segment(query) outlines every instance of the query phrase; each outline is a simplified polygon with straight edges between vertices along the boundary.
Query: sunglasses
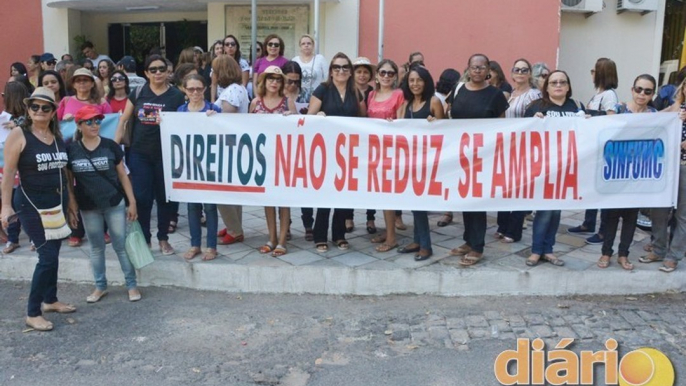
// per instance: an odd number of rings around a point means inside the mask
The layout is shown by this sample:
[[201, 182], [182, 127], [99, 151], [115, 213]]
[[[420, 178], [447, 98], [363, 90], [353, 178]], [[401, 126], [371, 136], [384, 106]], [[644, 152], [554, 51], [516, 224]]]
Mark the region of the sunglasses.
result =
[[80, 124], [84, 123], [88, 126], [96, 125], [100, 125], [102, 123], [102, 119], [96, 118], [97, 119], [93, 119], [83, 120], [77, 123]]
[[568, 81], [564, 80], [559, 80], [561, 81], [553, 81], [549, 82], [549, 84], [555, 87], [560, 87], [568, 85]]
[[226, 42], [225, 41], [224, 46], [228, 46], [233, 47], [237, 45], [235, 42]]
[[196, 93], [200, 93], [204, 92], [205, 88], [206, 87], [188, 87], [184, 89], [191, 94]]
[[51, 105], [46, 105], [32, 104], [28, 107], [34, 112], [38, 112], [40, 110], [45, 113], [48, 113], [54, 111], [54, 107]]
[[57, 61], [55, 60], [52, 60], [45, 62], [49, 65], [56, 65]]
[[280, 47], [280, 43], [270, 42], [267, 45], [268, 47], [273, 48], [278, 48]]
[[512, 69], [512, 73], [519, 74], [528, 74], [530, 71], [531, 70], [527, 67], [521, 68], [517, 67], [513, 67]]
[[290, 85], [296, 85], [301, 83], [301, 80], [300, 79], [296, 80], [287, 79], [287, 84]]
[[124, 82], [125, 80], [125, 78], [123, 77], [113, 77], [109, 79], [111, 80], [110, 81], [114, 83], [115, 82]]
[[655, 90], [653, 89], [638, 87], [633, 87], [632, 90], [638, 94], [642, 93], [647, 96], [652, 96]]
[[279, 83], [283, 82], [281, 77], [267, 76], [266, 79], [267, 81], [271, 81]]
[[387, 77], [391, 78], [395, 76], [397, 72], [393, 71], [382, 70], [378, 72], [378, 73], [380, 77]]
[[156, 74], [159, 72], [166, 72], [167, 70], [167, 66], [165, 65], [166, 66], [150, 67], [146, 70], [152, 74]]
[[349, 65], [337, 65], [335, 64], [331, 66], [332, 71], [337, 72], [348, 72], [351, 70], [351, 66]]

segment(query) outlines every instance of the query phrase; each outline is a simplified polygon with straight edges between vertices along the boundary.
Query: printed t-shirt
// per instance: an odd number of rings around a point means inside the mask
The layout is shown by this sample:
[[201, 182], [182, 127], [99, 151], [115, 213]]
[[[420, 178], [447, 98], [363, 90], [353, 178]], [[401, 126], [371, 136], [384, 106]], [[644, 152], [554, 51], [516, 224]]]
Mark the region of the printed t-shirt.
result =
[[[116, 167], [122, 160], [124, 155], [120, 146], [110, 139], [101, 137], [101, 143], [92, 151], [88, 150], [82, 146], [80, 141], [71, 142], [67, 149], [69, 160], [66, 168], [71, 170], [75, 177], [74, 195], [81, 210], [87, 210], [104, 209], [118, 205], [124, 197], [120, 192], [122, 188], [117, 174]], [[119, 187], [119, 190], [113, 186], [113, 184]], [[93, 165], [98, 169], [94, 170]], [[104, 179], [109, 179], [110, 183]]]
[[149, 83], [142, 87], [137, 99], [134, 90], [128, 97], [134, 105], [134, 109], [132, 118], [134, 119], [133, 128], [131, 150], [138, 153], [161, 157], [161, 151], [160, 128], [157, 121], [161, 111], [177, 111], [178, 107], [184, 103], [184, 95], [176, 87], [170, 87], [160, 95], [156, 95], [151, 89]]

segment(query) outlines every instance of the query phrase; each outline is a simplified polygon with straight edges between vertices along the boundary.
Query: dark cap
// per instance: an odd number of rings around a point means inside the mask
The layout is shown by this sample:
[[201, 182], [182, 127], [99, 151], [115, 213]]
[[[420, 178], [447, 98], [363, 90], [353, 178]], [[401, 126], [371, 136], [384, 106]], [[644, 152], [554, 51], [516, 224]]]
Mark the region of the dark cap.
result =
[[54, 60], [56, 61], [56, 59], [52, 53], [50, 53], [46, 52], [40, 56], [40, 62], [48, 62]]
[[135, 59], [131, 56], [125, 56], [120, 59], [120, 61], [116, 64], [122, 66], [126, 72], [135, 72], [136, 70], [136, 63]]

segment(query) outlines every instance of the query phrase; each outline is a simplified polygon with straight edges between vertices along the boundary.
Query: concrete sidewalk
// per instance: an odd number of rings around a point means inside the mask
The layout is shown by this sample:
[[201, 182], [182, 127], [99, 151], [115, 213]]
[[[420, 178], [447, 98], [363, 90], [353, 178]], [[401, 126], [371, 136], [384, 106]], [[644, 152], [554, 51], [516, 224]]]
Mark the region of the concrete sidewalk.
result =
[[[449, 256], [450, 249], [463, 244], [461, 215], [456, 212], [454, 224], [440, 229], [436, 226], [440, 213], [430, 215], [434, 256], [425, 262], [415, 262], [412, 254], [400, 254], [395, 250], [385, 253], [377, 253], [365, 228], [365, 210], [355, 210], [355, 232], [346, 235], [351, 247], [346, 253], [332, 246], [326, 254], [317, 254], [313, 243], [305, 241], [299, 208], [291, 210], [293, 239], [288, 243], [288, 253], [279, 258], [261, 254], [256, 250], [268, 240], [263, 207], [244, 207], [243, 223], [246, 242], [218, 247], [220, 255], [215, 261], [203, 262], [200, 255], [188, 263], [182, 256], [190, 244], [185, 204], [181, 204], [178, 231], [170, 236], [170, 242], [176, 250], [176, 255], [162, 257], [153, 235], [153, 252], [157, 261], [139, 272], [139, 286], [171, 286], [232, 292], [373, 295], [402, 294], [429, 294], [449, 296], [514, 295], [634, 294], [685, 290], [686, 268], [667, 274], [658, 271], [659, 264], [641, 264], [636, 260], [645, 253], [642, 248], [650, 239], [649, 234], [637, 228], [630, 256], [635, 268], [632, 272], [622, 270], [616, 262], [616, 255], [608, 269], [600, 269], [595, 264], [600, 256], [600, 245], [586, 245], [585, 238], [565, 233], [568, 227], [581, 224], [584, 212], [563, 211], [555, 252], [567, 264], [562, 268], [543, 262], [532, 268], [525, 266], [525, 258], [530, 255], [531, 236], [531, 221], [520, 242], [509, 244], [501, 243], [493, 237], [496, 227], [495, 213], [489, 213], [484, 260], [473, 267], [465, 268], [459, 266], [457, 257]], [[89, 245], [86, 240], [81, 247], [71, 248], [65, 243], [61, 250], [59, 280], [67, 282], [92, 283], [93, 279], [88, 258]], [[0, 279], [31, 280], [37, 254], [29, 251], [27, 239], [23, 232], [19, 243], [23, 246], [11, 254], [0, 257]], [[123, 278], [115, 255], [110, 246], [107, 252], [108, 278], [112, 284], [122, 284]], [[409, 229], [398, 232], [399, 245], [412, 242], [412, 214], [406, 211], [403, 217]], [[382, 212], [378, 211], [376, 224], [383, 233]]]

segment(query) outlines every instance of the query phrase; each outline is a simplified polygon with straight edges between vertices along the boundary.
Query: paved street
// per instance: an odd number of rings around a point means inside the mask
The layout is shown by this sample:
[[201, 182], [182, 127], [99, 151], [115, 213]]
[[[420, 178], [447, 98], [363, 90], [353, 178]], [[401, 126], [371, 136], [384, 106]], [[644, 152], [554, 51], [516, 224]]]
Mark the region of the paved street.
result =
[[500, 350], [515, 349], [515, 338], [544, 338], [549, 348], [565, 336], [578, 339], [573, 348], [599, 350], [607, 338], [616, 338], [620, 345], [620, 354], [644, 346], [657, 348], [669, 357], [679, 373], [686, 374], [686, 311], [683, 306], [686, 296], [682, 294], [606, 297], [487, 297], [449, 298], [425, 296], [392, 296], [382, 297], [231, 294], [167, 288], [144, 288], [142, 302], [129, 303], [122, 287], [110, 287], [111, 293], [98, 304], [89, 305], [84, 302], [92, 287], [83, 285], [59, 284], [60, 300], [75, 303], [80, 309], [73, 315], [49, 315], [56, 328], [50, 333], [22, 332], [29, 283], [0, 281], [0, 385], [41, 385], [54, 384], [77, 385], [281, 385], [285, 386], [396, 385], [497, 385], [493, 372], [493, 362]]

